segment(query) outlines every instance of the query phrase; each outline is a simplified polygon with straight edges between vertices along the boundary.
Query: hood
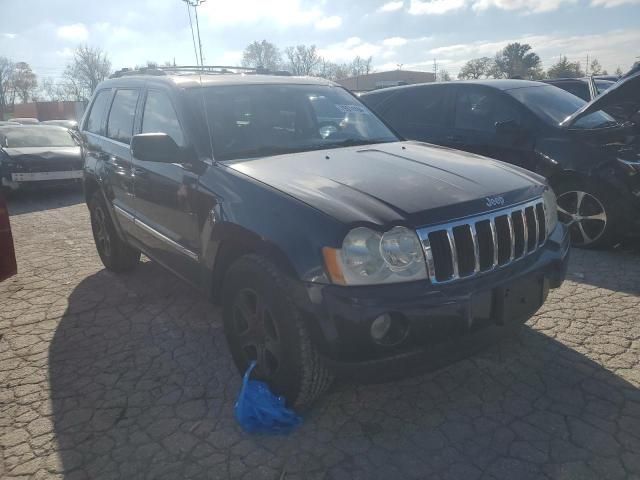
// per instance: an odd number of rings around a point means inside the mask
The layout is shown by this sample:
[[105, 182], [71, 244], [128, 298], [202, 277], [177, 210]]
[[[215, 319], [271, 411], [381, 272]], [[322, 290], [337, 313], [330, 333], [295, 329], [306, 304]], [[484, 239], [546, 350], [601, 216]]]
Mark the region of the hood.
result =
[[67, 160], [72, 159], [80, 159], [81, 155], [80, 146], [74, 147], [33, 147], [11, 148], [3, 148], [4, 152], [15, 161], [28, 161], [33, 159], [44, 160], [50, 160], [63, 159]]
[[629, 121], [640, 109], [640, 71], [617, 82], [603, 93], [585, 105], [561, 123], [561, 127], [570, 128], [579, 119], [593, 112], [603, 110], [612, 116], [617, 120], [623, 122]]
[[415, 142], [395, 142], [383, 144], [296, 153], [227, 163], [229, 167], [294, 197], [344, 222], [350, 223], [359, 222], [383, 225], [394, 222], [405, 223], [415, 227], [480, 213], [530, 199], [540, 194], [544, 187], [544, 180], [535, 174], [491, 159], [447, 148]]

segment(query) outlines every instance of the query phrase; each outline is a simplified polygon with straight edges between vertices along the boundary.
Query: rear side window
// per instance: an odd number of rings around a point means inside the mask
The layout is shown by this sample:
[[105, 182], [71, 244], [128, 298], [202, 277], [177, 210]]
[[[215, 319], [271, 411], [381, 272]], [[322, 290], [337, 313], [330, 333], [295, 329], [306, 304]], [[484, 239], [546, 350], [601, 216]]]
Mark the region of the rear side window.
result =
[[457, 95], [455, 111], [455, 128], [467, 130], [490, 132], [495, 132], [495, 124], [498, 122], [515, 121], [521, 123], [521, 117], [518, 111], [504, 99], [490, 91], [484, 89], [470, 88], [461, 88]]
[[588, 85], [582, 82], [566, 82], [566, 83], [555, 85], [581, 98], [586, 101], [590, 101], [590, 95]]
[[110, 90], [101, 90], [97, 95], [93, 103], [86, 125], [85, 129], [90, 132], [100, 135], [104, 135], [105, 133], [102, 121], [104, 117], [104, 113], [108, 106], [108, 102], [110, 98]]
[[446, 121], [446, 90], [441, 87], [429, 87], [407, 89], [399, 94], [391, 100], [385, 116], [392, 125], [402, 131], [402, 127], [409, 124], [416, 124], [428, 126], [443, 126]]
[[116, 91], [111, 108], [107, 125], [107, 136], [112, 139], [124, 143], [129, 144], [131, 140], [133, 128], [136, 106], [139, 94], [138, 90], [125, 89]]
[[165, 133], [171, 137], [179, 146], [184, 146], [184, 138], [182, 130], [178, 121], [177, 115], [168, 96], [161, 92], [151, 90], [148, 92], [143, 114], [142, 133]]

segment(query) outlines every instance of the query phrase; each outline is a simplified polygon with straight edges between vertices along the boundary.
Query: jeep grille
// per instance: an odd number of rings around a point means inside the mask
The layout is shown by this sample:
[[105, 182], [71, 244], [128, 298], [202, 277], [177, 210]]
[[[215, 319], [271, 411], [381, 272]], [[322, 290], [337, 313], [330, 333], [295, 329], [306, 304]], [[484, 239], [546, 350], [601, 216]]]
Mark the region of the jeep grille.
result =
[[471, 277], [506, 266], [533, 253], [544, 244], [548, 235], [543, 199], [537, 199], [520, 205], [444, 224], [417, 229], [422, 244], [430, 278], [433, 283], [443, 283]]

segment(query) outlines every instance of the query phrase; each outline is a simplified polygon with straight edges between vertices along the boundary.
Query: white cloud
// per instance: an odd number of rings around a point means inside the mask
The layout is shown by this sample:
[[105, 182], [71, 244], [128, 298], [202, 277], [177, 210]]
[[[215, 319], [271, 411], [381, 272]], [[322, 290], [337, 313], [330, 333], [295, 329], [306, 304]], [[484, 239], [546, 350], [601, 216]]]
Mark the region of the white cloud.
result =
[[632, 5], [635, 4], [640, 4], [640, 0], [591, 0], [591, 6], [600, 6], [608, 8], [615, 7], [628, 4]]
[[315, 28], [319, 30], [328, 30], [338, 28], [342, 25], [342, 18], [339, 16], [330, 16], [328, 17], [324, 17], [319, 20], [315, 22]]
[[391, 47], [397, 47], [405, 45], [408, 41], [406, 38], [400, 37], [391, 37], [383, 40], [383, 45]]
[[261, 0], [209, 0], [200, 7], [199, 11], [208, 21], [211, 26], [222, 28], [237, 25], [247, 25], [266, 22], [282, 27], [309, 25], [321, 20], [324, 16], [322, 11], [317, 7], [304, 8], [300, 0], [273, 0], [269, 1]]
[[66, 58], [73, 56], [73, 49], [66, 47], [61, 50], [54, 51], [56, 52], [54, 53], [58, 56]]
[[390, 1], [384, 4], [377, 9], [378, 12], [392, 12], [397, 11], [403, 8], [404, 4], [404, 0], [401, 0], [397, 1]]
[[2, 36], [9, 39], [13, 39], [17, 37], [17, 34], [13, 33], [2, 33]]
[[[537, 13], [553, 11], [558, 9], [564, 4], [573, 4], [577, 3], [577, 0], [474, 0], [472, 7], [473, 9], [479, 11], [486, 10], [492, 7], [509, 11], [521, 10], [527, 12]], [[620, 0], [612, 0], [615, 1], [622, 1]]]
[[83, 23], [77, 23], [75, 24], [66, 25], [58, 27], [56, 32], [58, 37], [62, 38], [66, 40], [77, 41], [84, 41], [88, 39], [89, 35], [89, 31]]
[[355, 37], [350, 37], [346, 41], [328, 45], [327, 47], [319, 49], [319, 54], [328, 60], [338, 62], [345, 61], [349, 61], [358, 56], [366, 58], [370, 56], [376, 56], [383, 50], [383, 46], [380, 44], [376, 44], [362, 41], [362, 39]]
[[425, 1], [421, 0], [411, 0], [410, 6], [408, 11], [412, 15], [438, 15], [461, 9], [466, 6], [465, 0], [429, 0]]

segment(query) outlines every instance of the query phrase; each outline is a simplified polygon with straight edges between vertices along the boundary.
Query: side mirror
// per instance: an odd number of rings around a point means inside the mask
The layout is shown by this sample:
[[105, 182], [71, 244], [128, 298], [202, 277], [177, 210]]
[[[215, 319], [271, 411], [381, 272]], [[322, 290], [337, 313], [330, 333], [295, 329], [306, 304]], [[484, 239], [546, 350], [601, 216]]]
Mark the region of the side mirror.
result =
[[495, 123], [496, 133], [499, 134], [518, 134], [524, 131], [522, 127], [518, 121], [514, 120], [506, 120], [508, 121], [497, 122]]
[[139, 160], [144, 161], [167, 163], [181, 163], [184, 161], [182, 151], [171, 137], [165, 133], [145, 133], [132, 136], [131, 143], [131, 150], [133, 157]]

